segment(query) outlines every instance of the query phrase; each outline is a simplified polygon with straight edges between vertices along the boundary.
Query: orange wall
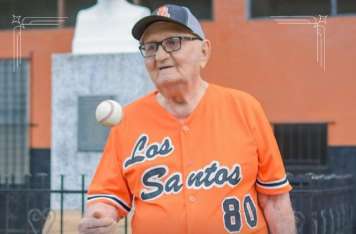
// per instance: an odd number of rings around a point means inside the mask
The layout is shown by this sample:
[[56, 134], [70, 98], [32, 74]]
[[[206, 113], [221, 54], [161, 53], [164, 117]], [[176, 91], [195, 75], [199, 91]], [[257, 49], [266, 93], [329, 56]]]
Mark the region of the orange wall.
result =
[[[244, 1], [216, 0], [214, 6], [214, 21], [202, 22], [208, 38], [212, 41], [213, 52], [210, 64], [204, 72], [204, 77], [212, 82], [247, 91], [258, 98], [262, 103], [269, 117], [272, 122], [318, 122], [323, 121], [330, 122], [329, 143], [333, 145], [356, 145], [356, 45], [356, 16], [350, 17], [332, 17], [327, 19], [326, 30], [326, 73], [316, 62], [316, 31], [311, 25], [281, 25], [271, 20], [246, 20]], [[23, 56], [31, 58], [31, 122], [35, 124], [31, 132], [31, 147], [38, 148], [50, 148], [51, 80], [51, 54], [70, 52], [73, 29], [65, 29], [37, 30], [31, 29], [23, 32]], [[0, 58], [12, 58], [12, 31], [0, 31]]]
[[333, 145], [356, 145], [356, 26], [356, 15], [349, 17], [332, 17], [327, 19], [326, 28], [326, 72], [316, 62], [316, 29], [309, 25], [281, 25], [272, 20], [252, 20], [246, 21], [245, 1], [234, 1], [233, 5], [231, 0], [215, 0], [215, 22], [204, 22], [205, 29], [213, 45], [213, 53], [211, 62], [205, 72], [205, 77], [210, 81], [247, 91], [257, 97], [262, 103], [269, 117], [272, 122], [317, 122], [321, 121], [332, 122], [329, 129], [329, 143]]

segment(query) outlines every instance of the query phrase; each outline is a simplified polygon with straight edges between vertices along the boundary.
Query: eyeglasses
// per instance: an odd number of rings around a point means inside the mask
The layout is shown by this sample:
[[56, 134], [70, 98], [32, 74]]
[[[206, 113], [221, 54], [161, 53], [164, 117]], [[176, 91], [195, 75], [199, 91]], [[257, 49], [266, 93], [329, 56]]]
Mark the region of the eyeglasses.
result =
[[158, 51], [159, 46], [161, 45], [165, 52], [170, 53], [176, 51], [177, 51], [181, 48], [181, 44], [182, 40], [186, 40], [190, 41], [195, 40], [201, 40], [201, 39], [197, 37], [181, 36], [173, 36], [175, 37], [170, 37], [163, 40], [159, 42], [151, 42], [142, 44], [138, 47], [143, 57], [146, 58], [155, 56], [157, 51]]

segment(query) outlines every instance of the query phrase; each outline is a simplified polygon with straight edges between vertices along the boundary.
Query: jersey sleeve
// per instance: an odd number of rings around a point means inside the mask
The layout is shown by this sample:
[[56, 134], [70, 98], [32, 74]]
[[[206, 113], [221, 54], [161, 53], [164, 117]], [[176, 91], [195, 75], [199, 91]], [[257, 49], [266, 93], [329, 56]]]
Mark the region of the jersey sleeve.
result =
[[120, 142], [118, 138], [119, 138], [117, 133], [118, 129], [115, 126], [110, 132], [106, 145], [104, 149], [102, 157], [96, 170], [95, 174], [91, 183], [88, 189], [88, 194], [87, 205], [89, 206], [98, 202], [102, 202], [114, 206], [116, 209], [120, 218], [126, 216], [131, 209], [132, 201], [132, 195], [126, 180], [123, 175], [122, 170], [122, 163], [118, 154], [118, 150]]
[[252, 115], [252, 131], [257, 145], [258, 163], [258, 170], [256, 182], [256, 190], [261, 193], [269, 195], [281, 194], [282, 193], [289, 192], [292, 188], [288, 181], [285, 170], [282, 158], [274, 135], [270, 124], [262, 107], [258, 101], [254, 100], [252, 103], [253, 108]]

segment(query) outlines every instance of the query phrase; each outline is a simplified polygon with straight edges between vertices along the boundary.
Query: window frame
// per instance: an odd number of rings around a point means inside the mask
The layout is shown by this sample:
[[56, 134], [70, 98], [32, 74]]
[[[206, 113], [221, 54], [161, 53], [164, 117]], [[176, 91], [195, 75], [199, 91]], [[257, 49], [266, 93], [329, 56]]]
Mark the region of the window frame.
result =
[[[246, 20], [262, 20], [271, 19], [269, 18], [274, 16], [275, 15], [265, 16], [257, 16], [257, 17], [252, 15], [252, 5], [254, 0], [245, 0], [245, 16]], [[340, 17], [344, 16], [345, 17], [349, 17], [356, 16], [356, 10], [352, 13], [340, 13], [338, 10], [338, 1], [340, 0], [329, 0], [330, 2], [330, 14], [326, 16], [331, 17]], [[305, 15], [295, 15], [298, 16], [307, 16]]]

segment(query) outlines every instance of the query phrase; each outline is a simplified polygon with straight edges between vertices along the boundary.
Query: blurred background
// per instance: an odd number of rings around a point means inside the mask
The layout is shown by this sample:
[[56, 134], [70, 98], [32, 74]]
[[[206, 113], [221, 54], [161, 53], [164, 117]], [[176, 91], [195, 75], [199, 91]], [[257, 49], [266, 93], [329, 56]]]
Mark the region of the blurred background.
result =
[[[355, 188], [356, 162], [356, 0], [187, 0], [175, 1], [153, 0], [127, 1], [153, 10], [164, 3], [174, 3], [188, 6], [201, 22], [208, 38], [212, 43], [212, 57], [202, 76], [206, 81], [245, 91], [256, 97], [262, 104], [270, 120], [287, 168], [289, 179], [294, 187], [292, 198], [298, 222], [298, 233], [356, 233], [356, 219], [354, 209], [356, 202]], [[108, 61], [130, 61], [139, 67], [141, 77], [147, 78], [138, 51], [124, 54], [72, 55], [72, 45], [78, 12], [95, 5], [97, 0], [0, 0], [0, 233], [76, 233], [76, 225], [84, 210], [85, 193], [106, 138], [108, 129], [96, 125], [94, 119], [95, 107], [101, 100], [112, 97], [125, 105], [152, 89], [152, 85], [138, 81], [132, 89], [136, 91], [135, 97], [128, 97], [115, 91], [96, 93], [89, 86], [88, 91], [80, 91], [83, 86], [79, 76], [71, 77], [62, 71], [83, 71], [91, 79], [85, 81], [88, 86], [101, 79], [115, 79], [117, 75], [126, 76], [135, 72], [131, 70], [122, 71], [128, 63], [116, 71]], [[64, 94], [59, 91], [75, 87], [72, 102], [62, 98]], [[41, 17], [58, 17], [51, 23], [38, 23]], [[129, 220], [123, 220], [121, 233], [128, 233]], [[92, 72], [85, 66], [89, 64], [104, 64]], [[60, 83], [65, 79], [73, 79], [73, 87], [68, 83]], [[83, 165], [77, 162], [88, 159], [90, 163]], [[67, 131], [73, 131], [72, 135], [59, 135]], [[64, 111], [63, 106], [71, 106], [69, 112]], [[25, 17], [34, 17], [38, 21], [32, 21]]]

